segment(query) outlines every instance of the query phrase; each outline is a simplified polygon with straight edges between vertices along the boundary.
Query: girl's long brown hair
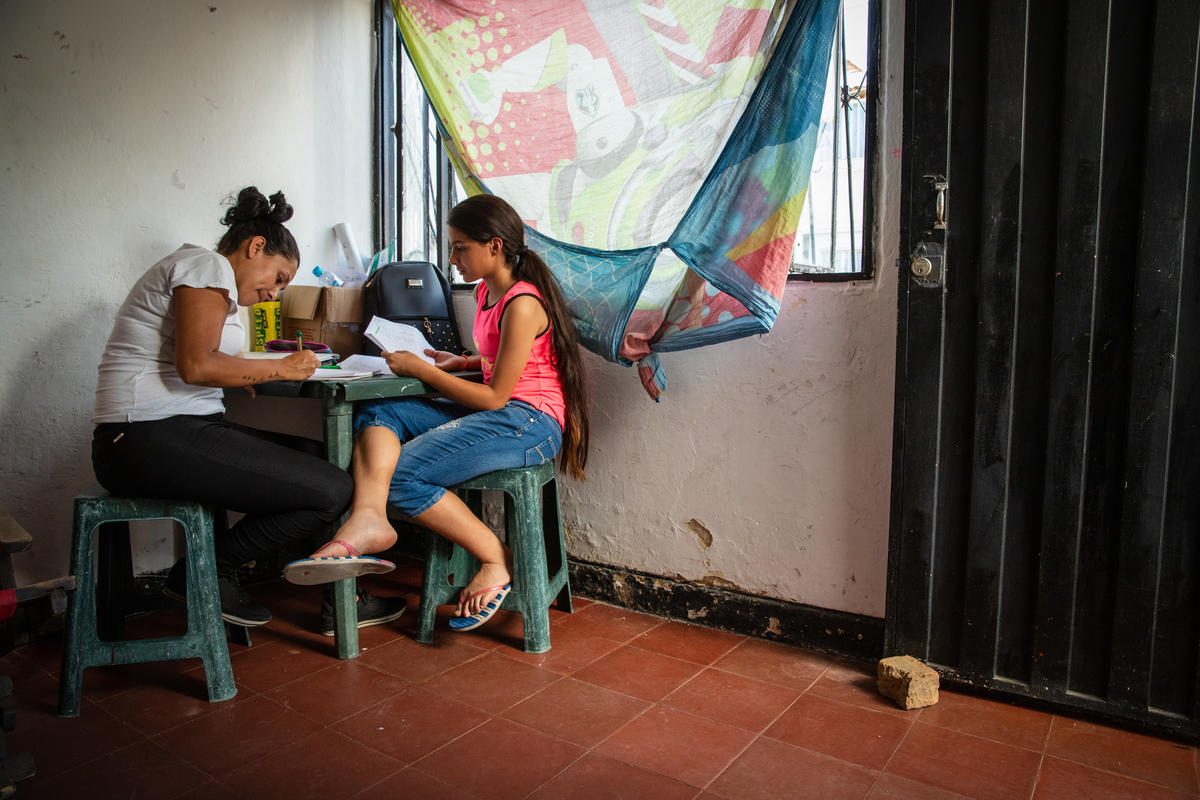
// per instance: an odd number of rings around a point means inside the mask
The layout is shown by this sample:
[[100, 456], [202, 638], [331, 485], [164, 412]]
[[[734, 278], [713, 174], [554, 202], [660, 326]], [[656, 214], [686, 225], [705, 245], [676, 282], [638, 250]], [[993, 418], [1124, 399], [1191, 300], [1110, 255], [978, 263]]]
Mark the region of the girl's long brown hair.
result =
[[551, 334], [566, 407], [566, 423], [563, 433], [563, 462], [569, 474], [580, 480], [585, 479], [589, 434], [586, 406], [586, 392], [576, 330], [560, 288], [543, 260], [525, 245], [524, 226], [518, 214], [507, 202], [496, 196], [479, 194], [460, 202], [449, 213], [448, 224], [475, 241], [487, 242], [496, 237], [502, 239], [505, 258], [516, 279], [526, 281], [535, 286], [541, 296], [551, 323]]

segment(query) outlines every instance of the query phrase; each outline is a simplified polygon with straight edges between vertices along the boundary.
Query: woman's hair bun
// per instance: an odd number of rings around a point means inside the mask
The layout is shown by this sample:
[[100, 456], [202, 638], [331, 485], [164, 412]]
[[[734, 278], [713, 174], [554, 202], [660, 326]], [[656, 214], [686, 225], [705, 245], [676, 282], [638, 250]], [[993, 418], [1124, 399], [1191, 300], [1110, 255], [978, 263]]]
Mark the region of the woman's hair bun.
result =
[[293, 216], [294, 211], [282, 192], [277, 192], [268, 198], [252, 185], [239, 191], [236, 201], [226, 212], [221, 223], [227, 226], [259, 220], [267, 220], [280, 224], [284, 223]]
[[293, 215], [294, 211], [292, 206], [288, 204], [282, 191], [278, 191], [269, 197], [270, 209], [268, 216], [272, 221], [282, 224], [290, 219]]
[[222, 224], [228, 228], [218, 243], [217, 250], [220, 254], [230, 256], [244, 242], [254, 237], [262, 237], [265, 243], [263, 252], [269, 255], [282, 255], [299, 266], [300, 260], [299, 248], [293, 236], [283, 223], [293, 217], [293, 208], [286, 200], [282, 192], [277, 192], [268, 199], [253, 185], [240, 190], [235, 200], [227, 200], [230, 206], [223, 215]]

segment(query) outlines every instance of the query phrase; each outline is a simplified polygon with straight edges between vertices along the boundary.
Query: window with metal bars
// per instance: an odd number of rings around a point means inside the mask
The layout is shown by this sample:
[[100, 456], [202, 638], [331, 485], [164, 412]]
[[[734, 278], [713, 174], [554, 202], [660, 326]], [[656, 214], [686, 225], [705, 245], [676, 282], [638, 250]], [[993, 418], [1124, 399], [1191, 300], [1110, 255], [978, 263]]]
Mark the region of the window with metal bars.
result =
[[400, 40], [390, 2], [379, 0], [377, 4], [377, 72], [376, 76], [378, 145], [376, 154], [377, 210], [376, 226], [379, 246], [395, 241], [395, 259], [400, 260], [422, 260], [445, 266], [448, 261], [443, 222], [448, 210], [466, 194], [445, 154], [435, 114]]
[[792, 277], [822, 280], [855, 279], [870, 277], [870, 236], [872, 181], [874, 162], [874, 105], [876, 100], [874, 66], [877, 62], [878, 13], [876, 0], [843, 0], [833, 50], [812, 173], [794, 244], [791, 269]]
[[[821, 281], [871, 278], [871, 237], [875, 135], [876, 78], [874, 65], [878, 62], [879, 22], [878, 0], [843, 0], [828, 77], [829, 85], [822, 114], [812, 176], [797, 231], [790, 272], [791, 278]], [[437, 119], [399, 39], [390, 1], [380, 0], [377, 5], [378, 39], [377, 68], [377, 236], [379, 246], [395, 240], [397, 258], [447, 264], [442, 223], [448, 210], [466, 194], [443, 151]]]

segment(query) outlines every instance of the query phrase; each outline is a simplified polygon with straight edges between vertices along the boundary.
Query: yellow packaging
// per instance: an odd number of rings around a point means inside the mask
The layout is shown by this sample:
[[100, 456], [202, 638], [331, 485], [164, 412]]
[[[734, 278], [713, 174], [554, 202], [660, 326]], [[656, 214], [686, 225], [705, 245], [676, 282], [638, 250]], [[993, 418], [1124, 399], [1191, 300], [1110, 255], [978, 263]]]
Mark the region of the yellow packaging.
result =
[[266, 342], [282, 338], [281, 333], [282, 314], [280, 309], [282, 304], [278, 301], [254, 303], [251, 307], [251, 319], [253, 330], [251, 345], [252, 351], [264, 351]]

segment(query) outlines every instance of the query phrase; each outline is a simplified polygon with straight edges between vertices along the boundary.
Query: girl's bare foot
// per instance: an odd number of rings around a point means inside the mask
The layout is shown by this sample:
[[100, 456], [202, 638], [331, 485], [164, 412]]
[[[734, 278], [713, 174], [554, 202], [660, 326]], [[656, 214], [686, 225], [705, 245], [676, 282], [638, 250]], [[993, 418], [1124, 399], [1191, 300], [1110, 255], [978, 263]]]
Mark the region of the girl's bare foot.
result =
[[[512, 560], [511, 551], [505, 546], [505, 563], [485, 563], [462, 591], [454, 615], [458, 617], [470, 616], [479, 612], [496, 596], [498, 589], [510, 583], [512, 579]], [[480, 590], [494, 588], [493, 591], [484, 592], [473, 597], [470, 596]]]
[[311, 557], [336, 557], [350, 555], [341, 541], [355, 548], [360, 554], [378, 553], [389, 548], [395, 543], [397, 535], [384, 513], [369, 509], [354, 510], [351, 515], [329, 542], [313, 553]]

